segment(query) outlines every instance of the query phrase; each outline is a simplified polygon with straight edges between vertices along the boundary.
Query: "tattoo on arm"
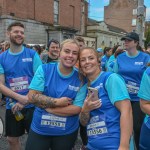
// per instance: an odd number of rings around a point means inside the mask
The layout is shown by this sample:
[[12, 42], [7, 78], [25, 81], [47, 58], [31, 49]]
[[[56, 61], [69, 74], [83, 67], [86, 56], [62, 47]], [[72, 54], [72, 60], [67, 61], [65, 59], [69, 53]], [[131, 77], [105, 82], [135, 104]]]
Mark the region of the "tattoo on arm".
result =
[[88, 124], [90, 117], [90, 113], [88, 112], [81, 112], [80, 115], [80, 123], [84, 126], [86, 126]]
[[46, 109], [44, 108], [55, 108], [56, 106], [56, 100], [54, 98], [50, 97], [40, 94], [33, 94], [32, 97], [32, 99], [30, 103], [31, 103], [38, 107]]

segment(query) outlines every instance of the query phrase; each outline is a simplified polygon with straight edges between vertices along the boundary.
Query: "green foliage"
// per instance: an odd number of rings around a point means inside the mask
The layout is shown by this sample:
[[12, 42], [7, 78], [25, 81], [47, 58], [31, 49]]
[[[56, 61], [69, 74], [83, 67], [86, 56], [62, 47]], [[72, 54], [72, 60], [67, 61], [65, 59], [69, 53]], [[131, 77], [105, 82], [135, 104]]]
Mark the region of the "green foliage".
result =
[[150, 41], [150, 29], [148, 29], [145, 34], [146, 39], [144, 45], [145, 43], [145, 47], [147, 50], [147, 45]]

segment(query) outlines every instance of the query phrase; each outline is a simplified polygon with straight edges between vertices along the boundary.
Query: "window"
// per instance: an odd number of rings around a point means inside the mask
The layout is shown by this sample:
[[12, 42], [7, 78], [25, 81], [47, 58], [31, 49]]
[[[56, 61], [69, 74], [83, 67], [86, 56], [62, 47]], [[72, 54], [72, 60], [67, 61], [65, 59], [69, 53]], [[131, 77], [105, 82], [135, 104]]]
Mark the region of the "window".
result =
[[74, 6], [70, 5], [70, 10], [69, 8], [70, 12], [69, 11], [70, 15], [70, 26], [73, 27], [74, 27], [75, 21], [75, 10]]
[[137, 15], [137, 9], [133, 9], [133, 15]]
[[59, 2], [60, 1], [54, 0], [54, 23], [57, 24], [58, 24], [59, 16]]
[[132, 19], [132, 26], [136, 26], [136, 19]]

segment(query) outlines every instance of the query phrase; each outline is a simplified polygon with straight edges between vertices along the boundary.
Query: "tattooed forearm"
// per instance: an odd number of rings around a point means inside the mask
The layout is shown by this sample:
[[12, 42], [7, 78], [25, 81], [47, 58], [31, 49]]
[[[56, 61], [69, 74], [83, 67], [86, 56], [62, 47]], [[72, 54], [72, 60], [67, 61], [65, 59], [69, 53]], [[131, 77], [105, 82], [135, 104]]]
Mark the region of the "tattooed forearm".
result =
[[46, 109], [44, 108], [55, 108], [56, 106], [56, 99], [55, 99], [51, 97], [46, 96], [41, 94], [32, 94], [32, 98], [30, 99], [30, 103], [31, 103], [38, 107]]
[[81, 112], [80, 115], [80, 123], [84, 126], [86, 126], [87, 125], [90, 118], [90, 113], [88, 112]]

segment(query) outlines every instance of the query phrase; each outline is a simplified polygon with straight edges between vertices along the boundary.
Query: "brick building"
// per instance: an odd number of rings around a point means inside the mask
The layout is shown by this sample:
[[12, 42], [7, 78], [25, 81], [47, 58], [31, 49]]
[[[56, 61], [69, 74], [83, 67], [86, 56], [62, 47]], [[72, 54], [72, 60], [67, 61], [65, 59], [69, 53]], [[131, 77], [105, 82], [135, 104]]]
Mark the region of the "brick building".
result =
[[104, 21], [108, 24], [116, 27], [121, 28], [128, 32], [130, 32], [134, 30], [136, 30], [137, 18], [137, 12], [138, 0], [110, 0], [110, 4], [104, 8]]
[[43, 0], [45, 1], [37, 0], [0, 0], [0, 31], [1, 35], [0, 37], [0, 41], [4, 39], [5, 41], [7, 38], [5, 32], [9, 24], [14, 21], [20, 21], [24, 23], [26, 27], [26, 33], [25, 31], [26, 38], [25, 42], [28, 43], [35, 43], [46, 44], [48, 40], [54, 38], [60, 41], [64, 40], [65, 38], [69, 38], [74, 36], [77, 32], [80, 36], [81, 35], [85, 34], [85, 29], [87, 17], [86, 18], [88, 11], [88, 3], [84, 0]]

